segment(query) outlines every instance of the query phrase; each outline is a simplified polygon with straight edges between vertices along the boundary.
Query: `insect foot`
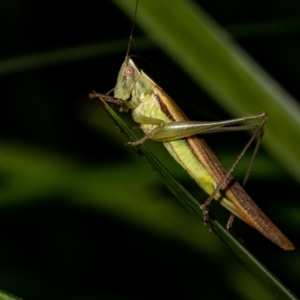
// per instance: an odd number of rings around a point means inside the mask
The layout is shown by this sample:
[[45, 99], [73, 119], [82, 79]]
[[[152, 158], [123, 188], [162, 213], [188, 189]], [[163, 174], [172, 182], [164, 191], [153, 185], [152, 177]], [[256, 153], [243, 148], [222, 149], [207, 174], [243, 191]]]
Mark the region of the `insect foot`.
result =
[[210, 223], [210, 219], [208, 207], [206, 204], [201, 205], [200, 207], [203, 212], [203, 217], [204, 225], [208, 227], [208, 228], [211, 233], [212, 229]]

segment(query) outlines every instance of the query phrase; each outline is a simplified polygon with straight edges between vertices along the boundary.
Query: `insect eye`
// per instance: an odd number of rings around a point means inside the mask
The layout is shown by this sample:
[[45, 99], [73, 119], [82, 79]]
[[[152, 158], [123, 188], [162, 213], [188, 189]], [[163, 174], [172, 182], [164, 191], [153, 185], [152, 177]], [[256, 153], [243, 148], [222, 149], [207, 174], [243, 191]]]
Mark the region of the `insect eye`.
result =
[[132, 77], [134, 74], [134, 69], [132, 67], [128, 66], [129, 67], [126, 67], [124, 71], [124, 75], [127, 77]]

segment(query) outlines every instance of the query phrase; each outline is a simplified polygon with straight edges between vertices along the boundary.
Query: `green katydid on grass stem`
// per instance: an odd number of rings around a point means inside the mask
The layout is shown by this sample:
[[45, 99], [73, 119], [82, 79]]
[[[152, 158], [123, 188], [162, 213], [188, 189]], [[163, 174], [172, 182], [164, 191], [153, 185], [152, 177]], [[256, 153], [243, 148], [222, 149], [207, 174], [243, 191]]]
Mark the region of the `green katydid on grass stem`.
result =
[[[189, 174], [209, 196], [205, 203], [201, 205], [204, 215], [204, 223], [209, 226], [209, 217], [208, 208], [213, 198], [232, 213], [227, 224], [229, 230], [235, 216], [256, 229], [270, 240], [285, 250], [294, 250], [294, 246], [290, 241], [272, 222], [253, 201], [243, 188], [231, 175], [233, 170], [256, 137], [258, 141], [249, 168], [251, 167], [263, 134], [263, 128], [267, 118], [264, 112], [235, 119], [215, 122], [202, 122], [190, 121], [171, 98], [146, 74], [138, 68], [128, 54], [129, 46], [126, 57], [121, 67], [114, 90], [114, 97], [105, 94], [93, 93], [89, 97], [114, 103], [121, 112], [131, 110], [134, 121], [138, 123], [146, 135], [139, 140], [128, 144], [134, 146], [138, 146], [148, 139], [161, 142], [172, 156]], [[203, 138], [204, 134], [219, 132], [238, 131], [243, 130], [253, 130], [253, 135], [229, 171], [225, 169]], [[259, 121], [257, 125], [244, 125], [245, 121]], [[130, 39], [132, 39], [133, 27]], [[248, 177], [247, 174], [244, 183]]]

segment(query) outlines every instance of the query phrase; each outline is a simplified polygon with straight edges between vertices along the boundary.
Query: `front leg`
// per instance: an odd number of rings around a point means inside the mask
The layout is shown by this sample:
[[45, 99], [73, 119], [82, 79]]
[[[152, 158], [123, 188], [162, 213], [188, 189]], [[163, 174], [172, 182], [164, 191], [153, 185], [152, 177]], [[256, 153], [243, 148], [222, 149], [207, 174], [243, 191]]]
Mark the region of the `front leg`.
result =
[[98, 99], [100, 102], [101, 104], [101, 99], [102, 99], [106, 102], [111, 103], [118, 111], [123, 112], [128, 112], [129, 110], [128, 106], [126, 105], [126, 101], [122, 100], [123, 99], [116, 98], [107, 94], [96, 93], [94, 90], [93, 92], [89, 94], [89, 98], [92, 99]]

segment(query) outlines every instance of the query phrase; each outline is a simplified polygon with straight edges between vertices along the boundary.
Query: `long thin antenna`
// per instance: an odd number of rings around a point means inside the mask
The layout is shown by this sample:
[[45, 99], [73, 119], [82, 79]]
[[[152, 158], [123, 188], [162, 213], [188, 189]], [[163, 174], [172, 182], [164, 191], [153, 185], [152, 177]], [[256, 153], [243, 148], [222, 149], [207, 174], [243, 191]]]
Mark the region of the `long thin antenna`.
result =
[[133, 36], [136, 20], [137, 14], [138, 4], [138, 0], [136, 0], [136, 4], [135, 11], [134, 15], [133, 22], [131, 30], [131, 33], [129, 38], [129, 42], [127, 50], [125, 59], [127, 59], [129, 54], [130, 49], [132, 41], [133, 41]]

